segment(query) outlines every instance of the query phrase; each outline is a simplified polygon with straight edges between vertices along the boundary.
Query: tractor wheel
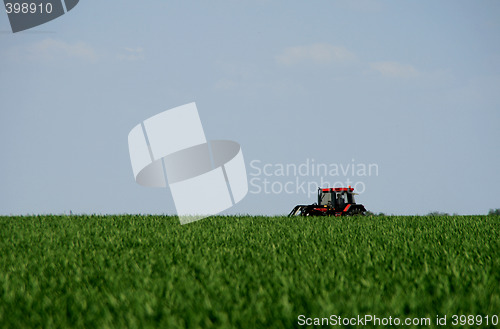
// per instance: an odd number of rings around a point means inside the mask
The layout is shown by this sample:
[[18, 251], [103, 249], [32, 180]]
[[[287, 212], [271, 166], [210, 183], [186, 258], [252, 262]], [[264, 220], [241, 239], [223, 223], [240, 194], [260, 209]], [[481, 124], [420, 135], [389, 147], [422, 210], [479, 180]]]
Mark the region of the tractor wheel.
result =
[[362, 210], [358, 209], [356, 209], [352, 210], [349, 214], [349, 216], [364, 216], [365, 214]]

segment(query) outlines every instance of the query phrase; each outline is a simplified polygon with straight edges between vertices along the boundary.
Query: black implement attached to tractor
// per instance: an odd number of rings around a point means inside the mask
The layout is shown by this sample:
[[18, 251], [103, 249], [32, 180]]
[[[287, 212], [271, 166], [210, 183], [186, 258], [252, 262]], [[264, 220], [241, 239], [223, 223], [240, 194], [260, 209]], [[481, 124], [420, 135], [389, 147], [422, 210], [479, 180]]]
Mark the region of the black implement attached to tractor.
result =
[[356, 204], [354, 198], [355, 193], [353, 193], [354, 189], [349, 186], [348, 188], [318, 188], [318, 202], [311, 205], [299, 205], [295, 206], [288, 216], [343, 216], [364, 215], [366, 211], [365, 207], [361, 204]]

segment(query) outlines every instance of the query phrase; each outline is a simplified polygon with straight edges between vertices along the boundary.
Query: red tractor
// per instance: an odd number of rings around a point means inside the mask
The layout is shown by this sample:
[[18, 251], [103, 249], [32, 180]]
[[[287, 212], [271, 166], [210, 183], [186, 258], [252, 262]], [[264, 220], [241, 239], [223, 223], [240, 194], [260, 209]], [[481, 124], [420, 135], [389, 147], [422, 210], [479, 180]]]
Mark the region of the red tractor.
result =
[[311, 205], [299, 205], [295, 206], [288, 216], [342, 216], [365, 215], [366, 209], [362, 204], [356, 204], [354, 198], [355, 193], [353, 193], [354, 189], [349, 186], [348, 188], [318, 188], [318, 202]]

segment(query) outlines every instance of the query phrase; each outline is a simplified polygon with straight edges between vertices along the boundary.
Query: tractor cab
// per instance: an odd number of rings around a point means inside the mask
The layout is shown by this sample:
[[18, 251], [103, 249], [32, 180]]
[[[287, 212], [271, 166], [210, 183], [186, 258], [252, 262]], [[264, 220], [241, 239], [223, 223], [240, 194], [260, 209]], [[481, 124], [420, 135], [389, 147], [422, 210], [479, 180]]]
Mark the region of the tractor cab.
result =
[[353, 188], [349, 187], [350, 188], [318, 188], [318, 200], [317, 204], [320, 206], [327, 206], [332, 208], [339, 209], [339, 211], [343, 210], [347, 205], [351, 204], [355, 204], [355, 200], [354, 197], [355, 193], [353, 193]]

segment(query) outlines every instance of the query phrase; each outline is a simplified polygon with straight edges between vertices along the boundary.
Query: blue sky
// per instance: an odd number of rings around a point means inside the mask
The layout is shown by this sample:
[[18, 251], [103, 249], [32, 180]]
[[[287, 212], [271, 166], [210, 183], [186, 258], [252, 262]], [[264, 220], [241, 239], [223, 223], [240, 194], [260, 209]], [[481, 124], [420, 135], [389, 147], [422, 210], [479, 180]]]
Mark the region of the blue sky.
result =
[[[331, 181], [360, 181], [366, 189], [357, 199], [371, 211], [398, 214], [425, 214], [432, 211], [465, 214], [484, 214], [491, 208], [500, 208], [500, 129], [500, 3], [464, 1], [414, 2], [384, 1], [157, 1], [85, 1], [62, 17], [28, 31], [11, 34], [6, 13], [0, 13], [0, 123], [0, 214], [73, 213], [175, 213], [169, 190], [143, 188], [134, 182], [127, 146], [127, 133], [139, 122], [166, 109], [196, 101], [207, 139], [228, 139], [240, 142], [250, 178], [256, 177], [250, 163], [300, 165], [308, 160], [326, 164], [378, 164], [378, 175], [325, 177]], [[303, 193], [249, 193], [245, 199], [226, 213], [285, 214], [296, 204], [313, 202], [315, 198]], [[282, 185], [297, 178], [272, 176], [267, 178]], [[302, 182], [317, 182], [320, 177], [299, 177]]]

